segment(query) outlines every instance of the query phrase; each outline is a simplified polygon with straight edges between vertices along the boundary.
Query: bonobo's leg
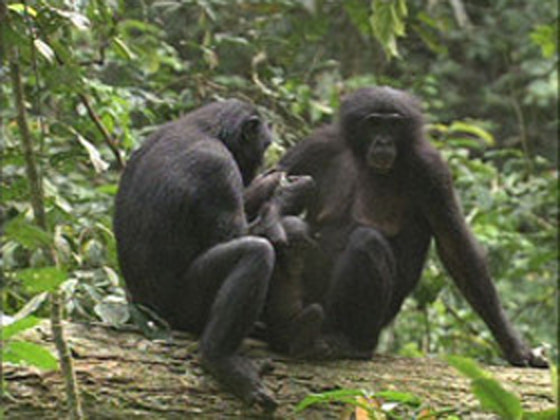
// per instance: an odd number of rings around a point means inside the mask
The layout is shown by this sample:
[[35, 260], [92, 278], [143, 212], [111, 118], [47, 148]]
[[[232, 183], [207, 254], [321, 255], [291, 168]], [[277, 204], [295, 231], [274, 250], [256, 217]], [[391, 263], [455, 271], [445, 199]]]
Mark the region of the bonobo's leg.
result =
[[315, 246], [310, 236], [307, 224], [299, 218], [294, 216], [286, 216], [280, 221], [287, 236], [287, 242], [277, 246], [277, 260], [275, 269], [271, 282], [264, 312], [264, 321], [267, 327], [267, 340], [273, 349], [299, 358], [319, 358], [326, 350], [323, 343], [319, 340], [324, 316], [322, 305], [315, 303], [304, 307], [303, 300], [304, 293], [302, 279], [305, 258], [311, 246]]
[[333, 358], [370, 358], [376, 345], [389, 304], [394, 286], [396, 272], [395, 259], [390, 245], [380, 233], [371, 228], [359, 227], [354, 230], [345, 249], [336, 262], [334, 269], [331, 289], [327, 297], [326, 308], [325, 335]]
[[[237, 354], [239, 346], [257, 320], [263, 307], [274, 264], [274, 250], [267, 240], [260, 238], [247, 236], [213, 247], [196, 260], [187, 273], [188, 291], [184, 311], [191, 316], [198, 316], [196, 323], [203, 326], [200, 348], [203, 366], [231, 391], [250, 404], [256, 403], [266, 410], [273, 410], [276, 406], [276, 402], [260, 382], [257, 370], [249, 360]], [[188, 324], [194, 320], [183, 319]]]

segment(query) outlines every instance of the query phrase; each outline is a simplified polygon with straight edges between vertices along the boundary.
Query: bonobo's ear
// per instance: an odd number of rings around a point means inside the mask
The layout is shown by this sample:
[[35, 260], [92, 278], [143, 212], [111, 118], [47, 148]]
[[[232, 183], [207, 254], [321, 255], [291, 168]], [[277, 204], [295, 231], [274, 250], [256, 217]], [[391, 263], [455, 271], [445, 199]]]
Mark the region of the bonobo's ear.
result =
[[252, 115], [246, 119], [243, 123], [242, 127], [242, 131], [243, 137], [248, 138], [254, 138], [258, 135], [260, 127], [261, 121], [260, 117], [256, 115]]

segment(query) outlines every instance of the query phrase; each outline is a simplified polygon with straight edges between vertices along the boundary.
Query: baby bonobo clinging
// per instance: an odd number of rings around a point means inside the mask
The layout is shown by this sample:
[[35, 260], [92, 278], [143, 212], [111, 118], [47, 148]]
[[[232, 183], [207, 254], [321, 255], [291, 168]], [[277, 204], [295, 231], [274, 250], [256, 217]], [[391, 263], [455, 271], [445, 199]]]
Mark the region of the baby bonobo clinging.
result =
[[[261, 315], [275, 266], [276, 247], [289, 246], [290, 226], [284, 223], [284, 212], [296, 210], [302, 200], [299, 194], [289, 194], [290, 200], [283, 199], [282, 174], [272, 174], [260, 177], [252, 183], [272, 137], [269, 128], [254, 106], [238, 100], [228, 100], [207, 105], [159, 128], [131, 157], [122, 176], [116, 200], [114, 227], [120, 266], [132, 302], [149, 307], [176, 329], [200, 334], [200, 350], [203, 366], [231, 391], [250, 404], [254, 403], [269, 411], [277, 406], [270, 392], [265, 388], [253, 363], [238, 352], [240, 345]], [[298, 190], [296, 186], [310, 181], [308, 177], [294, 177], [287, 190]], [[319, 328], [321, 318], [314, 328]]]
[[398, 313], [405, 298], [413, 291], [419, 280], [425, 263], [430, 242], [434, 238], [439, 256], [463, 295], [489, 327], [507, 360], [514, 365], [544, 367], [547, 363], [525, 343], [509, 321], [501, 305], [486, 262], [464, 218], [455, 194], [450, 170], [437, 151], [423, 136], [423, 119], [419, 102], [406, 92], [388, 87], [360, 88], [343, 99], [337, 121], [320, 129], [288, 151], [279, 164], [279, 169], [291, 175], [311, 175], [316, 183], [316, 198], [309, 206], [306, 219], [318, 244], [305, 258], [303, 298], [305, 302], [323, 304], [325, 312], [324, 336], [331, 357], [369, 358], [375, 349], [381, 330], [391, 322]]

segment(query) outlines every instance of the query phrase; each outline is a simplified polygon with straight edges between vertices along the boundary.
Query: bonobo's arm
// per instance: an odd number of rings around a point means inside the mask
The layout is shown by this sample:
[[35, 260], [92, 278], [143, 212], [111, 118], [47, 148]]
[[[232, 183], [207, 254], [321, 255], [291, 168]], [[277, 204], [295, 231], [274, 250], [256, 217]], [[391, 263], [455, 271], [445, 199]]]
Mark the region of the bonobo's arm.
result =
[[280, 184], [283, 174], [282, 172], [276, 171], [269, 171], [256, 177], [244, 191], [244, 205], [246, 216], [249, 221], [253, 220], [258, 214], [263, 204], [269, 201], [272, 197]]
[[500, 303], [496, 289], [490, 277], [488, 266], [470, 230], [466, 224], [453, 188], [451, 175], [447, 166], [435, 152], [426, 158], [423, 165], [422, 187], [423, 195], [421, 199], [422, 210], [431, 227], [436, 243], [438, 253], [443, 263], [464, 296], [489, 327], [498, 343], [505, 357], [512, 365], [542, 367], [548, 366], [546, 361], [530, 349], [509, 321]]

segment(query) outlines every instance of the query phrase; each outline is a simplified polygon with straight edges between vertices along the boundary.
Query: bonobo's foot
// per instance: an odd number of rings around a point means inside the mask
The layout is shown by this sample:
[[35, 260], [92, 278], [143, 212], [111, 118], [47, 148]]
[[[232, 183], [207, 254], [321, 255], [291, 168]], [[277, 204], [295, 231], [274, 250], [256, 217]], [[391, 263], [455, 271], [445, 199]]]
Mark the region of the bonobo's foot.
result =
[[323, 337], [328, 349], [328, 350], [324, 358], [332, 360], [343, 359], [368, 360], [373, 357], [373, 349], [375, 346], [371, 349], [360, 349], [352, 345], [346, 337], [340, 334], [328, 334]]
[[325, 354], [328, 350], [326, 345], [320, 338], [321, 329], [324, 318], [324, 312], [321, 305], [315, 303], [306, 307], [291, 319], [281, 325], [271, 326], [269, 333], [269, 343], [274, 350], [284, 353], [296, 358], [307, 359], [323, 359]]
[[261, 382], [257, 370], [251, 361], [244, 357], [237, 355], [227, 357], [215, 358], [208, 358], [202, 355], [201, 359], [203, 368], [209, 372], [224, 386], [232, 393], [240, 398], [248, 405], [256, 405], [266, 412], [273, 412], [277, 407], [277, 403], [271, 393]]
[[517, 352], [513, 352], [506, 355], [507, 360], [511, 365], [521, 367], [547, 368], [549, 365], [543, 348], [531, 349], [527, 347], [521, 351]]

